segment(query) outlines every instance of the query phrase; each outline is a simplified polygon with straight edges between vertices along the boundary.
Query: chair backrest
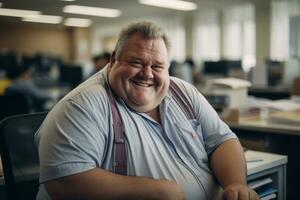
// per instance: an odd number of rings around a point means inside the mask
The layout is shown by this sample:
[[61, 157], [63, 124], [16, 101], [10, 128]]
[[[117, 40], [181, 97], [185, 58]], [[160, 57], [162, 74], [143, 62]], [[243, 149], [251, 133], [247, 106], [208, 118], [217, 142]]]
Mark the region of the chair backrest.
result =
[[34, 142], [34, 135], [40, 126], [46, 115], [46, 113], [36, 113], [34, 114], [28, 114], [12, 116], [4, 119], [0, 124], [0, 150], [3, 167], [4, 176], [6, 188], [6, 193], [7, 199], [34, 199], [38, 189], [39, 183], [39, 161], [37, 149]]
[[1, 95], [0, 98], [0, 106], [1, 104], [0, 111], [0, 121], [5, 118], [14, 115], [16, 115], [29, 113], [30, 109], [28, 101], [24, 95]]

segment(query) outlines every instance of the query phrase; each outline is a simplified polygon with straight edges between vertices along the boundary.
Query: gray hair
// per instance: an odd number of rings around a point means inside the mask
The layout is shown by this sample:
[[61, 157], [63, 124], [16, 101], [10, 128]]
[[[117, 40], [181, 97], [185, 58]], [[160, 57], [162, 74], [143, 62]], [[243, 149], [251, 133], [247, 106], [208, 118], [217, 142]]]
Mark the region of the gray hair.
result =
[[130, 37], [136, 33], [140, 33], [139, 34], [146, 39], [157, 39], [162, 38], [168, 51], [169, 51], [170, 47], [170, 42], [169, 38], [163, 29], [157, 25], [151, 22], [146, 21], [142, 21], [142, 22], [131, 23], [120, 32], [118, 41], [117, 42], [115, 49], [116, 58], [118, 59], [122, 51], [124, 46], [127, 42]]

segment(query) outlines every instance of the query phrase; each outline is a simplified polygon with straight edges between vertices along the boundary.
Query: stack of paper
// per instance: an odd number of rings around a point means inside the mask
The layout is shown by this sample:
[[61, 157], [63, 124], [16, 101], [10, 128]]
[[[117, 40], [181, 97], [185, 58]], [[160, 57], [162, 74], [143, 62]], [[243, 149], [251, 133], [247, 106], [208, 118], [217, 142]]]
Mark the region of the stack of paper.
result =
[[267, 195], [259, 199], [262, 200], [268, 200], [275, 199], [277, 197], [276, 193], [272, 193], [272, 194]]
[[276, 189], [272, 187], [264, 187], [258, 190], [257, 191], [258, 194], [260, 198], [260, 200], [266, 200], [273, 199], [277, 197], [277, 194], [276, 196], [277, 189]]
[[275, 110], [282, 111], [289, 111], [300, 110], [300, 103], [295, 102], [290, 100], [284, 99], [285, 100], [280, 100], [272, 101], [267, 103], [267, 107], [268, 107]]
[[269, 118], [269, 122], [274, 123], [286, 125], [292, 125], [299, 126], [300, 124], [300, 111], [290, 111], [288, 112], [275, 112], [271, 114]]
[[238, 88], [250, 87], [251, 85], [252, 84], [248, 81], [242, 79], [232, 78], [220, 78], [216, 79], [211, 79], [208, 84], [211, 85], [209, 84], [216, 86], [223, 87], [227, 87], [235, 89]]
[[255, 180], [249, 183], [248, 186], [253, 189], [256, 189], [267, 184], [272, 182], [272, 179], [268, 177], [263, 179], [257, 180]]
[[274, 188], [269, 184], [272, 183], [272, 179], [269, 177], [265, 177], [267, 178], [258, 179], [252, 181], [248, 183], [248, 186], [253, 189], [257, 192], [260, 198], [260, 200], [267, 200], [276, 198], [277, 196], [276, 191], [277, 193], [277, 189]]

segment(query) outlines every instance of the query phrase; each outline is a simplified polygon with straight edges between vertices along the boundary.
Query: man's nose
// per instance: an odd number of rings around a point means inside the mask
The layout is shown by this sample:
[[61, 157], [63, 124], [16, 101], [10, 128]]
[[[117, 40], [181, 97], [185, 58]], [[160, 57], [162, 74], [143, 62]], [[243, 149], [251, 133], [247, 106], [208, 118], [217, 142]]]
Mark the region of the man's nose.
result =
[[151, 66], [144, 66], [142, 70], [142, 74], [144, 78], [148, 79], [152, 79], [154, 77], [153, 74]]

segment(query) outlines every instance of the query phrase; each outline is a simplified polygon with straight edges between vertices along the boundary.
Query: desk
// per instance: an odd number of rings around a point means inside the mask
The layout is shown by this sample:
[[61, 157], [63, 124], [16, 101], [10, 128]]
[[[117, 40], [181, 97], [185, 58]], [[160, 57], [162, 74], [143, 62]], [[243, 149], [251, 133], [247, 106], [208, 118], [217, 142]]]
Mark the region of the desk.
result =
[[248, 131], [260, 131], [267, 132], [271, 134], [289, 135], [300, 136], [300, 123], [299, 126], [293, 126], [286, 124], [287, 125], [281, 124], [271, 123], [267, 121], [259, 120], [249, 120], [247, 121], [242, 121], [237, 123], [231, 122], [227, 123], [232, 129], [236, 129]]
[[262, 98], [273, 99], [271, 100], [285, 99], [290, 97], [290, 93], [291, 93], [289, 88], [266, 88], [268, 87], [262, 88], [255, 87], [252, 87], [248, 88], [248, 95], [257, 97]]
[[[247, 180], [250, 181], [259, 178], [268, 176], [269, 178], [270, 176], [273, 181], [272, 186], [276, 188], [277, 188], [278, 192], [277, 194], [278, 196], [278, 200], [285, 200], [286, 192], [286, 170], [287, 156], [267, 153], [263, 152], [253, 151], [246, 151], [245, 154], [246, 159], [252, 158], [255, 157], [262, 159], [262, 161], [256, 162], [247, 162]], [[0, 186], [4, 186], [5, 185], [3, 176], [0, 176]]]
[[269, 177], [274, 181], [271, 183], [272, 187], [273, 187], [277, 189], [277, 199], [280, 200], [285, 200], [286, 198], [286, 172], [287, 156], [262, 152], [254, 151], [247, 151], [245, 152], [246, 160], [248, 160], [252, 157], [256, 157], [257, 158], [262, 159], [262, 161], [252, 162], [247, 162], [247, 180], [250, 181], [261, 178], [265, 177]]
[[287, 190], [286, 194], [288, 199], [299, 199], [298, 188], [300, 173], [300, 162], [299, 158], [300, 146], [300, 126], [295, 126], [285, 125], [270, 123], [268, 121], [252, 120], [248, 121], [244, 121], [237, 123], [228, 123], [231, 129], [236, 133], [240, 140], [243, 146], [249, 149], [279, 154], [287, 155], [289, 159], [289, 163], [286, 168], [287, 168]]

